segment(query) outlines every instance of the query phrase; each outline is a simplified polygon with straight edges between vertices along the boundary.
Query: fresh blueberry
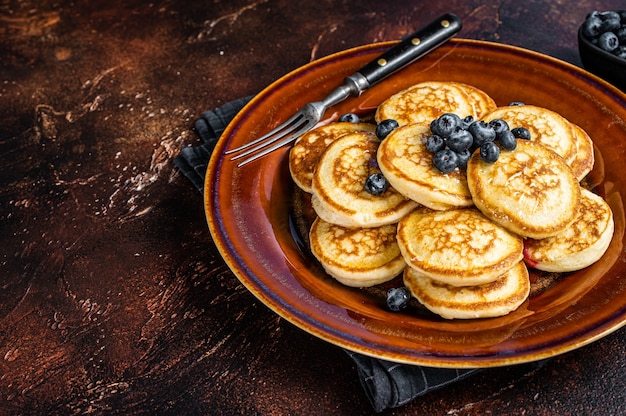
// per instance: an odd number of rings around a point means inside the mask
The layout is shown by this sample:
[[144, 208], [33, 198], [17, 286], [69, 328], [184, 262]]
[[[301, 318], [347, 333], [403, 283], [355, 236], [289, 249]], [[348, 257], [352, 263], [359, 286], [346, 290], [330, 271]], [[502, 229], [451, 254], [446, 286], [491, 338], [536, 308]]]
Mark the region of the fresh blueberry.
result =
[[620, 21], [621, 20], [621, 16], [619, 12], [614, 10], [609, 10], [605, 11], [599, 12], [599, 17], [600, 15], [601, 20], [605, 21], [610, 20], [616, 20]]
[[467, 166], [468, 161], [472, 154], [472, 152], [468, 149], [462, 152], [458, 153], [457, 152], [457, 156], [458, 162], [457, 163], [459, 168], [461, 168], [465, 169]]
[[455, 114], [451, 113], [445, 113], [434, 120], [434, 123], [431, 123], [431, 130], [433, 133], [445, 138], [449, 136], [457, 127], [461, 125], [461, 120], [459, 116]]
[[614, 32], [618, 38], [619, 42], [621, 46], [626, 46], [626, 25], [622, 26], [618, 29], [614, 31]]
[[388, 182], [382, 173], [374, 173], [369, 176], [366, 181], [365, 186], [366, 191], [373, 195], [379, 195], [383, 193], [387, 190], [389, 186]]
[[340, 122], [344, 122], [357, 123], [361, 122], [359, 116], [354, 113], [347, 113], [342, 115], [341, 115], [338, 120]]
[[499, 158], [500, 151], [499, 147], [492, 141], [488, 141], [483, 143], [480, 147], [480, 156], [483, 161], [487, 163], [494, 163]]
[[626, 45], [621, 45], [614, 51], [612, 52], [618, 57], [624, 59], [626, 59]]
[[449, 149], [444, 149], [434, 154], [433, 161], [433, 166], [443, 173], [448, 173], [452, 171], [458, 167], [458, 158], [457, 153]]
[[473, 121], [474, 123], [474, 117], [471, 115], [469, 115], [462, 119], [461, 123], [461, 127], [466, 130], [470, 127], [469, 126]]
[[474, 143], [479, 146], [486, 142], [495, 140], [496, 133], [493, 127], [492, 127], [484, 121], [476, 121], [471, 124], [468, 129], [472, 135], [474, 139]]
[[600, 29], [601, 33], [618, 29], [620, 26], [620, 17], [618, 13], [612, 12], [612, 14], [607, 15], [607, 16], [602, 22], [600, 26]]
[[498, 137], [498, 141], [503, 149], [508, 150], [513, 150], [517, 147], [517, 142], [515, 137], [513, 133], [509, 130], [507, 130], [499, 135]]
[[409, 303], [411, 296], [409, 290], [405, 287], [396, 287], [388, 290], [386, 300], [387, 306], [392, 312], [397, 312], [407, 307]]
[[601, 12], [597, 10], [594, 10], [587, 14], [586, 18], [585, 16], [585, 20], [586, 20], [592, 17], [597, 18], [601, 18]]
[[381, 140], [388, 136], [392, 131], [399, 127], [398, 121], [391, 119], [387, 119], [381, 121], [376, 128], [376, 136]]
[[437, 135], [432, 135], [427, 138], [426, 143], [425, 145], [427, 150], [433, 153], [435, 153], [445, 148], [445, 142], [443, 138]]
[[518, 101], [513, 101], [508, 104], [508, 106], [524, 106], [525, 104], [524, 102]]
[[602, 20], [599, 15], [590, 15], [584, 22], [582, 26], [582, 33], [586, 38], [591, 39], [597, 38], [602, 32], [601, 28]]
[[489, 125], [495, 130], [496, 134], [496, 138], [498, 138], [500, 134], [501, 134], [506, 131], [510, 130], [508, 123], [504, 120], [500, 119], [494, 119], [489, 122]]
[[516, 127], [511, 130], [515, 138], [523, 139], [526, 140], [530, 140], [531, 136], [529, 130], [523, 127]]
[[471, 133], [467, 130], [457, 127], [445, 140], [447, 147], [456, 152], [459, 153], [469, 149], [473, 143], [473, 137]]
[[606, 51], [611, 52], [615, 50], [619, 45], [619, 40], [616, 34], [612, 32], [608, 31], [601, 34], [598, 38], [598, 46], [602, 49]]

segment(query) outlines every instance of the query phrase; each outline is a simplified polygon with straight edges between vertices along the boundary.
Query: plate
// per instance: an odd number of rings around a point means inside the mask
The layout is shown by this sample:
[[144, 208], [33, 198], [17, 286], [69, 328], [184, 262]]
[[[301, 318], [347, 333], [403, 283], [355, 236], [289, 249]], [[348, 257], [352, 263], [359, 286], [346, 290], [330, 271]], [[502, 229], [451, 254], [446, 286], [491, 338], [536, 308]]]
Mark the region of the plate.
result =
[[416, 83], [429, 80], [464, 82], [485, 90], [500, 106], [516, 101], [539, 105], [557, 111], [586, 130], [595, 141], [597, 164], [588, 177], [589, 185], [609, 202], [614, 212], [616, 231], [608, 251], [601, 260], [584, 270], [561, 276], [545, 287], [537, 289], [519, 309], [504, 317], [476, 320], [444, 320], [431, 314], [416, 313], [411, 308], [397, 314], [386, 309], [383, 299], [371, 291], [346, 287], [326, 276], [294, 231], [292, 208], [295, 190], [288, 171], [288, 147], [240, 168], [222, 154], [225, 150], [239, 146], [275, 127], [309, 101], [320, 100], [348, 76], [391, 46], [392, 42], [373, 44], [348, 50], [314, 61], [280, 78], [252, 99], [226, 129], [210, 160], [205, 183], [205, 206], [208, 222], [214, 241], [226, 262], [247, 289], [278, 315], [313, 335], [343, 348], [392, 361], [436, 367], [489, 367], [533, 361], [561, 354], [591, 343], [626, 324], [626, 256], [623, 251], [625, 176], [621, 173], [626, 154], [626, 96], [608, 83], [579, 68], [550, 57], [516, 47], [481, 41], [454, 39], [356, 98], [349, 99], [327, 111], [324, 122], [330, 122], [345, 112], [368, 113], [391, 94]]

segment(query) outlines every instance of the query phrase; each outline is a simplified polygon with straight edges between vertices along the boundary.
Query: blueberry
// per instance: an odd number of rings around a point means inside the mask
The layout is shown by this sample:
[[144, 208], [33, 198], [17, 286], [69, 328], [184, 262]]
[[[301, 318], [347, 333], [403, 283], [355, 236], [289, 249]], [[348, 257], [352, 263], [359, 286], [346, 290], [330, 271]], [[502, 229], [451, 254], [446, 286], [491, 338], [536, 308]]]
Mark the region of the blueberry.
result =
[[515, 137], [513, 133], [509, 130], [505, 131], [507, 132], [504, 132], [498, 136], [498, 141], [503, 149], [508, 150], [513, 150], [517, 147], [517, 142]]
[[582, 33], [586, 38], [591, 39], [597, 38], [602, 32], [600, 28], [602, 24], [602, 20], [599, 15], [590, 15], [584, 22], [582, 26]]
[[387, 190], [389, 186], [388, 182], [382, 173], [374, 173], [369, 176], [366, 181], [365, 186], [366, 191], [373, 195], [379, 195], [383, 193]]
[[469, 126], [473, 121], [474, 123], [474, 117], [471, 115], [469, 115], [462, 119], [461, 123], [461, 127], [466, 130], [467, 130]]
[[626, 45], [622, 45], [624, 46], [620, 46], [614, 51], [612, 52], [618, 57], [624, 59], [626, 59]]
[[445, 148], [445, 143], [443, 138], [437, 135], [432, 135], [427, 138], [426, 143], [425, 145], [427, 150], [433, 153], [435, 153]]
[[526, 140], [530, 140], [531, 136], [529, 130], [523, 127], [516, 127], [511, 130], [515, 138], [523, 139]]
[[503, 132], [511, 130], [510, 129], [508, 124], [505, 120], [499, 119], [495, 119], [491, 121], [490, 120], [489, 125], [495, 130], [496, 134], [496, 138], [498, 138]]
[[612, 20], [616, 20], [620, 21], [621, 19], [621, 15], [616, 11], [612, 10], [608, 10], [608, 11], [599, 12], [599, 16], [603, 21]]
[[508, 106], [524, 106], [525, 104], [524, 102], [518, 101], [513, 101], [508, 104]]
[[391, 119], [387, 119], [381, 121], [376, 128], [376, 136], [381, 140], [388, 136], [392, 131], [399, 127], [398, 121]]
[[341, 115], [338, 120], [340, 122], [345, 122], [357, 123], [361, 122], [359, 116], [353, 113], [348, 113]]
[[613, 12], [613, 14], [605, 18], [602, 22], [600, 26], [600, 29], [601, 33], [618, 29], [620, 26], [620, 18], [619, 14]]
[[486, 142], [495, 140], [496, 134], [495, 130], [488, 124], [484, 121], [476, 121], [471, 124], [468, 129], [472, 135], [474, 139], [474, 143], [479, 146]]
[[597, 18], [601, 18], [601, 12], [596, 10], [592, 11], [585, 17], [585, 21], [586, 20], [592, 17]]
[[618, 29], [614, 31], [614, 32], [618, 38], [620, 45], [625, 46], [626, 46], [626, 25], [622, 26]]
[[462, 152], [469, 149], [473, 143], [473, 137], [471, 133], [467, 130], [457, 127], [446, 139], [445, 141], [448, 148], [458, 153]]
[[409, 290], [405, 287], [396, 287], [398, 288], [393, 288], [388, 291], [386, 299], [387, 307], [392, 311], [397, 312], [407, 307], [409, 303], [411, 296]]
[[459, 168], [461, 168], [465, 169], [467, 166], [468, 161], [472, 154], [472, 152], [468, 149], [462, 152], [458, 153], [457, 152], [457, 156], [458, 162], [457, 163]]
[[488, 141], [483, 143], [480, 147], [480, 156], [483, 161], [487, 163], [494, 163], [499, 158], [500, 151], [499, 147], [492, 141]]
[[605, 32], [600, 35], [598, 39], [598, 46], [602, 49], [606, 51], [611, 52], [615, 50], [619, 45], [619, 39], [615, 33], [608, 31], [610, 32]]
[[448, 173], [454, 170], [458, 165], [458, 158], [457, 153], [449, 149], [444, 149], [434, 154], [433, 163], [434, 167], [438, 169], [441, 173]]
[[449, 136], [456, 128], [461, 125], [461, 120], [459, 116], [455, 114], [451, 113], [446, 113], [436, 118], [431, 125], [431, 130], [433, 133], [445, 138]]

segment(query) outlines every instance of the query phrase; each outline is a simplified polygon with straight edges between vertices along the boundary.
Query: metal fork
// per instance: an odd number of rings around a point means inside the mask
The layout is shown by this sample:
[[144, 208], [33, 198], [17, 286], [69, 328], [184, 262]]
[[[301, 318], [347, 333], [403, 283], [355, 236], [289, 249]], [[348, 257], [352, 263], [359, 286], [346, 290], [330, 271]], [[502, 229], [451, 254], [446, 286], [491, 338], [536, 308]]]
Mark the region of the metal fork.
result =
[[230, 159], [236, 160], [249, 156], [237, 164], [239, 168], [293, 141], [314, 127], [321, 119], [327, 109], [351, 96], [358, 96], [364, 91], [388, 76], [411, 63], [447, 41], [461, 30], [462, 22], [456, 15], [449, 13], [442, 16], [403, 40], [352, 75], [345, 78], [344, 84], [337, 88], [321, 101], [309, 103], [304, 106], [289, 119], [266, 134], [252, 141], [234, 149], [227, 150], [225, 154], [239, 153]]

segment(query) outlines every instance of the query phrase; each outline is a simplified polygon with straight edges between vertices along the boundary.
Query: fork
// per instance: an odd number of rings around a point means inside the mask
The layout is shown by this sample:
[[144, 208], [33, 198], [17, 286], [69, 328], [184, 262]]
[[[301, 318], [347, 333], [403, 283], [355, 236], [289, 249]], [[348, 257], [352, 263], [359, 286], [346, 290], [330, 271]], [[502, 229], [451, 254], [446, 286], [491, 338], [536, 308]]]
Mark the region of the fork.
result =
[[230, 159], [237, 160], [248, 156], [236, 166], [240, 167], [260, 158], [287, 144], [293, 142], [299, 137], [313, 128], [321, 119], [328, 108], [335, 105], [351, 96], [358, 97], [362, 92], [446, 42], [461, 30], [462, 23], [459, 17], [451, 13], [447, 13], [435, 20], [413, 34], [404, 38], [401, 42], [382, 54], [353, 74], [344, 79], [344, 84], [335, 89], [321, 101], [308, 103], [290, 118], [280, 125], [264, 135], [241, 146], [233, 149], [227, 150], [225, 154], [239, 153]]

